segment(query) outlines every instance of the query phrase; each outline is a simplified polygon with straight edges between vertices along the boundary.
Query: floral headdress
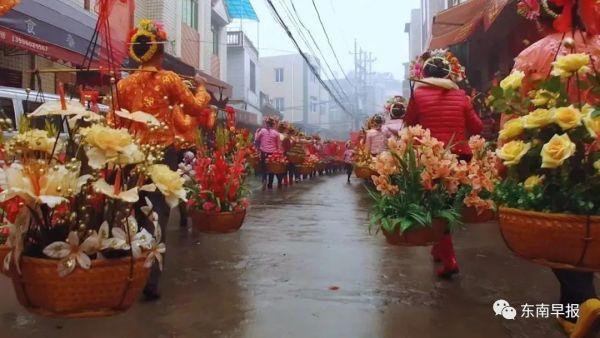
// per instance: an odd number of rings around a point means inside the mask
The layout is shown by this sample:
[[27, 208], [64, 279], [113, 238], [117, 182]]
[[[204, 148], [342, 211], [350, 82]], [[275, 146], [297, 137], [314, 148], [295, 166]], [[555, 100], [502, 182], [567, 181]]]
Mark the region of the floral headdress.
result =
[[400, 95], [396, 95], [387, 100], [387, 101], [384, 107], [387, 112], [391, 112], [392, 108], [393, 108], [399, 105], [406, 106], [406, 99]]
[[[138, 27], [133, 30], [131, 34], [129, 52], [131, 58], [138, 63], [145, 63], [152, 59], [158, 50], [158, 44], [167, 41], [167, 34], [162, 24], [156, 21], [149, 19], [142, 19], [139, 23]], [[149, 44], [150, 46], [147, 52], [141, 56], [136, 55], [134, 51], [134, 45], [137, 44], [140, 37], [146, 37], [150, 40]]]
[[600, 2], [593, 0], [520, 0], [517, 6], [517, 10], [520, 15], [532, 21], [539, 21], [541, 17], [548, 17], [554, 19], [553, 24], [554, 29], [560, 32], [567, 32], [573, 30], [573, 11], [578, 9], [578, 14], [587, 31], [591, 34], [600, 34]]
[[437, 49], [426, 52], [422, 55], [412, 62], [410, 74], [412, 79], [423, 79], [424, 75], [423, 71], [426, 65], [431, 64], [436, 60], [442, 60], [443, 63], [449, 66], [450, 71], [449, 78], [455, 82], [462, 82], [466, 77], [465, 68], [460, 63], [457, 57], [453, 53], [446, 49]]

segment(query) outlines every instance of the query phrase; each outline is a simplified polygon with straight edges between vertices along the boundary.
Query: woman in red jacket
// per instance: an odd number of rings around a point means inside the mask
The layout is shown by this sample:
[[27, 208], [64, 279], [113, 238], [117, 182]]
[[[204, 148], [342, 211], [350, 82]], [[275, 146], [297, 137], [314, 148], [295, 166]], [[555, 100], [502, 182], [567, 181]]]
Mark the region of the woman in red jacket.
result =
[[[432, 136], [445, 143], [452, 143], [452, 150], [461, 159], [468, 160], [472, 156], [468, 143], [468, 139], [471, 135], [478, 134], [483, 130], [483, 123], [473, 108], [470, 99], [463, 90], [461, 90], [451, 78], [456, 74], [448, 57], [438, 56], [426, 57], [423, 69], [424, 78], [417, 84], [410, 101], [404, 121], [407, 126], [419, 125], [430, 130]], [[441, 260], [443, 267], [437, 271], [438, 277], [449, 278], [459, 271], [452, 243], [451, 235], [447, 233], [441, 241], [432, 247], [432, 254], [435, 260]]]

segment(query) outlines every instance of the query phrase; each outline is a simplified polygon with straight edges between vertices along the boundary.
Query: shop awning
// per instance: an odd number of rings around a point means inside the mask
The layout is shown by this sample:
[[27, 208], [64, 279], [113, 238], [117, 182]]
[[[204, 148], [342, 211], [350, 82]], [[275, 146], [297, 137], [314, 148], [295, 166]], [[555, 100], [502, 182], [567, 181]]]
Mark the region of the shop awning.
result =
[[505, 7], [511, 0], [471, 0], [464, 3], [441, 12], [437, 14], [434, 18], [432, 26], [432, 37], [429, 43], [429, 49], [445, 48], [465, 41], [473, 34], [482, 23], [485, 30], [489, 29], [493, 23]]
[[28, 50], [42, 56], [67, 61], [77, 65], [81, 64], [94, 30], [96, 19], [92, 14], [82, 9], [77, 9], [59, 1], [49, 1], [32, 0], [23, 2], [0, 18], [0, 27], [6, 36], [1, 40], [5, 44]]

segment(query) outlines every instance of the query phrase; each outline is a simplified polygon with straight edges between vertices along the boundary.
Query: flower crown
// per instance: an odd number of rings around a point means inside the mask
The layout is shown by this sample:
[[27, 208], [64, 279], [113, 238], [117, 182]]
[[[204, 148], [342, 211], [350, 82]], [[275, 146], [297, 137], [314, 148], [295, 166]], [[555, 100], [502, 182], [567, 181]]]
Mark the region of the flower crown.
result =
[[[139, 63], [145, 63], [152, 59], [158, 50], [158, 43], [167, 41], [167, 34], [162, 24], [156, 21], [149, 19], [142, 19], [136, 28], [131, 32], [129, 52], [130, 57], [135, 61]], [[142, 35], [146, 37], [150, 40], [149, 44], [150, 46], [144, 55], [138, 56], [134, 51], [134, 46]]]
[[391, 109], [396, 106], [399, 105], [406, 106], [406, 99], [403, 97], [399, 95], [396, 95], [387, 100], [387, 101], [384, 107], [387, 112], [391, 112]]
[[436, 59], [441, 60], [444, 64], [449, 66], [450, 71], [449, 78], [455, 82], [462, 82], [466, 77], [465, 68], [460, 63], [457, 57], [453, 53], [446, 49], [437, 49], [426, 52], [411, 63], [410, 75], [412, 79], [423, 79], [425, 66], [433, 63]]
[[560, 32], [567, 32], [573, 29], [573, 13], [577, 7], [578, 14], [587, 31], [591, 34], [600, 34], [600, 3], [596, 0], [520, 0], [517, 4], [517, 13], [527, 19], [533, 21], [540, 22], [541, 17], [548, 17], [554, 20], [553, 25], [554, 29]]

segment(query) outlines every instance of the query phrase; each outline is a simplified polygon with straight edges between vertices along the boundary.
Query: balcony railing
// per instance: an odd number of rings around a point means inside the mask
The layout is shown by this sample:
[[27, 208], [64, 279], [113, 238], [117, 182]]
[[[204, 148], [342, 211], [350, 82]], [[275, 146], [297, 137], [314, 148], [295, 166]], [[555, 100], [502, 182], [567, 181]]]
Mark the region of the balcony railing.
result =
[[230, 46], [243, 46], [244, 40], [244, 36], [243, 32], [239, 31], [230, 31], [228, 32], [227, 33], [227, 45]]

